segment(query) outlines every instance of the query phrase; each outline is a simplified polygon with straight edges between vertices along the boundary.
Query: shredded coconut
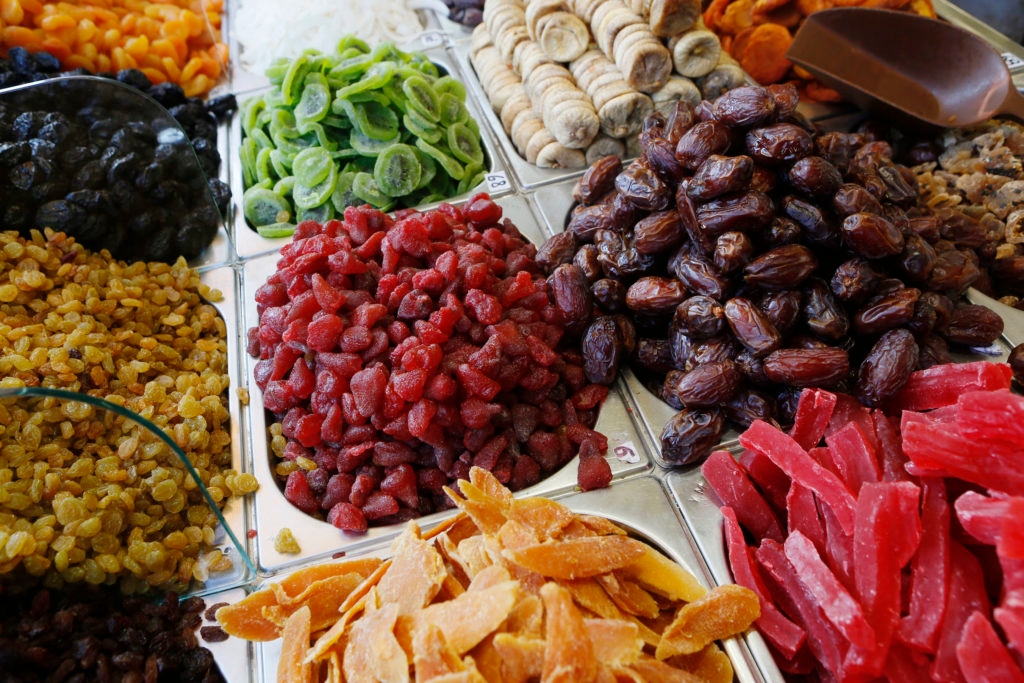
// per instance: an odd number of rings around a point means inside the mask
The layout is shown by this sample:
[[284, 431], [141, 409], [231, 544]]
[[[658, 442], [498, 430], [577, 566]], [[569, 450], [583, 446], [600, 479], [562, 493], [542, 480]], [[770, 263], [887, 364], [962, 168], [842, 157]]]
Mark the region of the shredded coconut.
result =
[[247, 71], [262, 75], [269, 64], [278, 57], [294, 58], [306, 49], [313, 48], [325, 53], [332, 53], [343, 35], [354, 34], [371, 45], [389, 40], [401, 46], [421, 33], [423, 29], [419, 16], [402, 0], [345, 0], [341, 2], [324, 2], [320, 0], [293, 0], [287, 3], [276, 0], [242, 0], [230, 21], [229, 29], [238, 47], [240, 66]]

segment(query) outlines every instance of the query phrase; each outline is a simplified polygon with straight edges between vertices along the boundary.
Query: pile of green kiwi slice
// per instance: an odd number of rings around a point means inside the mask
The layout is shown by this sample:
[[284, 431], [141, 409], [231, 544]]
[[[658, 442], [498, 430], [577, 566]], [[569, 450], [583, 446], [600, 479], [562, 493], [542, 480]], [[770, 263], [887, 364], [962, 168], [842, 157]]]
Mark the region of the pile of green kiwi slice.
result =
[[479, 128], [466, 107], [466, 89], [460, 81], [443, 72], [422, 53], [405, 53], [389, 42], [372, 48], [355, 36], [345, 36], [331, 55], [308, 49], [294, 59], [278, 59], [265, 71], [273, 88], [242, 103], [240, 115], [243, 134], [240, 152], [244, 189], [242, 204], [245, 220], [262, 235], [275, 238], [292, 234], [296, 223], [306, 220], [324, 222], [342, 214], [347, 206], [369, 204], [384, 211], [427, 204], [464, 194], [484, 181], [487, 160], [481, 144]]

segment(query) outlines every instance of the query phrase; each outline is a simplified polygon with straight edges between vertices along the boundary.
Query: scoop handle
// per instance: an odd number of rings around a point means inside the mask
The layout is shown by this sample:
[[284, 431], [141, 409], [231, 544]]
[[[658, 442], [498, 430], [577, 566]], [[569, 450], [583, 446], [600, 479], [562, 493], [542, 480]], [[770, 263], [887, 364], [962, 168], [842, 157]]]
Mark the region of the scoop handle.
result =
[[1004, 101], [999, 110], [1000, 113], [1011, 117], [1024, 124], [1024, 96], [1011, 82], [1011, 86]]

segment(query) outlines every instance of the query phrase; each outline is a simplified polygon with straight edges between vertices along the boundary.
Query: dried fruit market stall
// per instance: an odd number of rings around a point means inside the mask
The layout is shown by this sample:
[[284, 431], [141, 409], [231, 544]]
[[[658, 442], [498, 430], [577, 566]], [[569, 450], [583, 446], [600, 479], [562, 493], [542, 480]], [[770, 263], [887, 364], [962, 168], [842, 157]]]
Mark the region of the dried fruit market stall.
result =
[[[1019, 389], [1024, 351], [1011, 323], [1024, 295], [1024, 128], [1008, 120], [934, 133], [869, 118], [784, 59], [802, 17], [830, 3], [697, 0], [355, 1], [347, 15], [328, 3], [10, 1], [0, 7], [0, 371], [0, 594], [16, 607], [0, 616], [0, 681], [67, 680], [545, 680], [552, 678], [715, 681], [1024, 679], [1024, 593], [1018, 518], [1024, 509]], [[892, 3], [975, 31], [1001, 52], [1015, 83], [1024, 84], [1024, 52], [945, 1]], [[1001, 300], [1003, 307], [966, 296], [968, 287]]]

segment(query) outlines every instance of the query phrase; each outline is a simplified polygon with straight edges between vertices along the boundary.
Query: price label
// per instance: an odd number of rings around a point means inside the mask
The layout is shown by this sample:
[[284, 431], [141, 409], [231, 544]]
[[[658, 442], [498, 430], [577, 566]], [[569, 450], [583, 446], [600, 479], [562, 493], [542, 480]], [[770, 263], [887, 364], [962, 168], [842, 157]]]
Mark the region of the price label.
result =
[[641, 459], [633, 443], [631, 442], [626, 442], [615, 447], [614, 452], [615, 456], [622, 462], [632, 464], [639, 463]]
[[489, 192], [494, 192], [506, 190], [510, 188], [509, 180], [504, 172], [498, 172], [485, 175], [485, 181]]
[[422, 42], [425, 47], [430, 48], [436, 47], [442, 43], [442, 39], [440, 34], [435, 32], [422, 34]]
[[1024, 67], [1024, 59], [1014, 53], [1006, 52], [1002, 52], [1001, 56], [1007, 66], [1011, 71], [1018, 68]]

